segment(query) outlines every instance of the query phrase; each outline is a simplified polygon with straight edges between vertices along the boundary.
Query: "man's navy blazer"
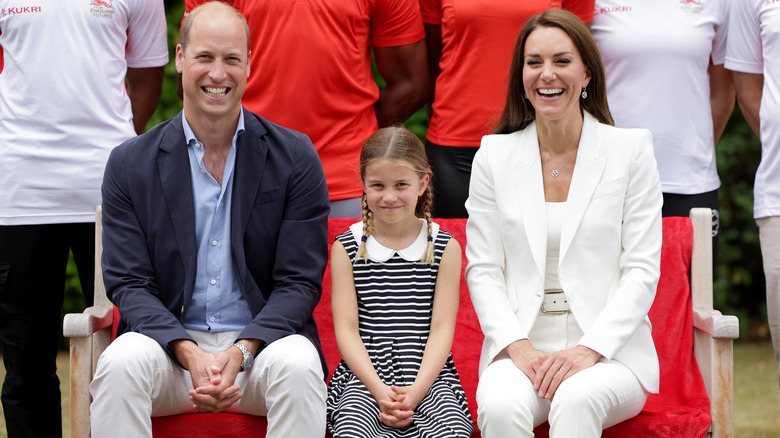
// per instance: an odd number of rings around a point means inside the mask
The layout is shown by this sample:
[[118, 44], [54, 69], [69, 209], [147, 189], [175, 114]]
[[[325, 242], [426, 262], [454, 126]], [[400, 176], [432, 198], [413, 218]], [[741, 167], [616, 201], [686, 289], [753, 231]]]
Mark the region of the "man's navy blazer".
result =
[[[313, 314], [322, 292], [322, 278], [327, 261], [327, 218], [329, 211], [327, 186], [322, 166], [315, 149], [305, 135], [276, 125], [242, 108], [246, 128], [238, 137], [231, 212], [231, 237], [232, 253], [253, 319], [238, 338], [259, 339], [268, 344], [295, 332], [309, 338], [323, 357]], [[108, 160], [102, 188], [103, 220], [103, 244], [102, 269], [108, 297], [120, 310], [119, 334], [129, 331], [139, 332], [156, 340], [170, 353], [168, 343], [178, 339], [192, 339], [180, 323], [191, 302], [195, 280], [197, 250], [193, 190], [188, 153], [180, 115], [158, 125], [147, 133], [127, 141], [113, 150]]]

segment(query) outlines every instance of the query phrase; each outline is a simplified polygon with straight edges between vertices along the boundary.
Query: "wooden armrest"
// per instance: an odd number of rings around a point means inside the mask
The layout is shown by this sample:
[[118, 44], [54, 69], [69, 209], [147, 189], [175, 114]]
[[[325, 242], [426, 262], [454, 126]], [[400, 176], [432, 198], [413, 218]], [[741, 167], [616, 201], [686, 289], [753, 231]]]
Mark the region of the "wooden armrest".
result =
[[66, 314], [63, 321], [63, 336], [71, 338], [76, 337], [87, 337], [102, 329], [112, 326], [113, 320], [113, 307], [105, 306], [93, 306], [86, 309], [83, 313], [77, 314], [76, 313]]
[[89, 412], [90, 399], [89, 386], [95, 371], [98, 357], [110, 342], [111, 328], [113, 321], [113, 306], [98, 305], [87, 308], [83, 313], [78, 314], [74, 313], [65, 315], [63, 323], [63, 335], [70, 338], [70, 438], [86, 438], [90, 437]]
[[703, 309], [693, 309], [693, 324], [695, 328], [709, 334], [714, 338], [738, 339], [739, 335], [739, 323], [737, 316], [727, 315], [722, 315], [720, 311], [711, 309], [707, 310]]

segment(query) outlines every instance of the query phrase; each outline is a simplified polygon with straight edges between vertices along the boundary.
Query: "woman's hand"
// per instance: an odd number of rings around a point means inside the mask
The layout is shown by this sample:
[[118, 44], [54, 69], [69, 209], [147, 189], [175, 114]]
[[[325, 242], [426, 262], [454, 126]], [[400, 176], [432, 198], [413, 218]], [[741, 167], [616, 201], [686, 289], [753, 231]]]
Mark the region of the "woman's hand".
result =
[[533, 383], [541, 367], [550, 354], [535, 349], [527, 338], [522, 340], [515, 341], [504, 349], [519, 370], [520, 369]]
[[592, 366], [600, 360], [603, 355], [589, 348], [582, 345], [578, 345], [573, 348], [553, 353], [549, 355], [537, 371], [535, 376], [532, 380], [539, 396], [551, 400], [560, 384], [566, 379], [579, 372]]

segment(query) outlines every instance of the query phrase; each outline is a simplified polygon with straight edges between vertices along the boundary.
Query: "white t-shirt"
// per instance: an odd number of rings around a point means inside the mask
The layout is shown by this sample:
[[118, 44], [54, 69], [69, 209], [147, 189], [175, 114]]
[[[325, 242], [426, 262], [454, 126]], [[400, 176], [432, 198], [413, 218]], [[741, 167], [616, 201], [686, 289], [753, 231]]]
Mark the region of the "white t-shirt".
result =
[[754, 218], [780, 216], [780, 0], [732, 0], [732, 10], [727, 53], [725, 67], [730, 70], [746, 73], [764, 74], [764, 81], [759, 114], [760, 122], [760, 137], [762, 145], [762, 156], [756, 175], [754, 189]]
[[601, 52], [606, 71], [608, 101], [616, 126], [626, 128], [647, 128], [653, 133], [655, 156], [659, 169], [663, 193], [698, 194], [716, 190], [720, 185], [716, 164], [708, 71], [711, 56], [714, 65], [724, 64], [728, 10], [728, 0], [597, 0], [592, 28], [592, 32]]
[[100, 190], [105, 164], [111, 148], [136, 135], [133, 127], [131, 104], [126, 92], [124, 79], [128, 67], [139, 68], [164, 66], [168, 60], [166, 25], [162, 0], [0, 0], [0, 225], [94, 222], [95, 207], [100, 203]]

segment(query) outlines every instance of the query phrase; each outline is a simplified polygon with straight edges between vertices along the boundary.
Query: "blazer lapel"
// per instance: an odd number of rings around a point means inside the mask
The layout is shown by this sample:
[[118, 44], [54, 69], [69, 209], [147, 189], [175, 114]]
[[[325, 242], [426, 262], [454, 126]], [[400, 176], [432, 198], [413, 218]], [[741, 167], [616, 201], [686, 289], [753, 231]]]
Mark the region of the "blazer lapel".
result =
[[[194, 284], [196, 265], [196, 258], [194, 204], [188, 153], [181, 120], [184, 113], [180, 112], [169, 126], [160, 143], [160, 154], [157, 162], [162, 191], [167, 207], [175, 237], [186, 273], [185, 284], [185, 291], [191, 291]], [[189, 297], [184, 298], [186, 306]]]
[[589, 113], [585, 112], [582, 132], [579, 144], [576, 163], [569, 190], [565, 215], [562, 229], [560, 255], [559, 260], [563, 260], [589, 205], [594, 191], [599, 182], [607, 160], [600, 157], [599, 144], [598, 122]]
[[259, 191], [262, 178], [265, 169], [268, 144], [264, 137], [267, 131], [254, 115], [242, 108], [244, 112], [244, 132], [239, 135], [237, 141], [236, 162], [233, 185], [233, 196], [231, 210], [231, 241], [234, 255], [242, 282], [243, 284], [246, 277], [246, 262], [243, 247], [243, 237]]
[[[546, 268], [547, 234], [547, 224], [543, 182], [537, 132], [533, 123], [517, 134], [521, 136], [516, 144], [509, 146], [517, 149], [517, 153], [513, 154], [514, 160], [509, 164], [518, 203], [518, 212], [522, 218], [525, 234], [540, 276], [543, 280]], [[514, 141], [511, 136], [508, 138]]]

